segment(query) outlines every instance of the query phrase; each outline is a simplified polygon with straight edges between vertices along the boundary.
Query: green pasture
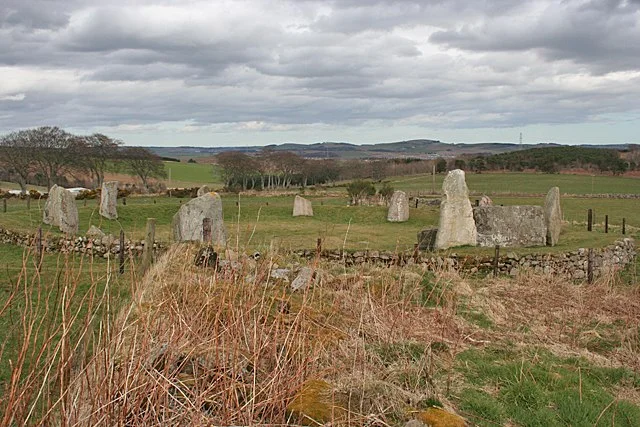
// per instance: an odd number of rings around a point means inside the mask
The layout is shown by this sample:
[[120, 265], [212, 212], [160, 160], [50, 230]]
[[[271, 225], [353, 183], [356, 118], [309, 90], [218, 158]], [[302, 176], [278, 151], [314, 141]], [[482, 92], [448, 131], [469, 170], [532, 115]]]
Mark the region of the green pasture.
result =
[[[413, 248], [418, 230], [438, 225], [439, 208], [435, 206], [410, 208], [410, 220], [404, 223], [390, 223], [386, 221], [386, 206], [347, 206], [347, 197], [307, 196], [313, 203], [314, 217], [292, 217], [293, 195], [272, 197], [223, 195], [224, 218], [230, 246], [249, 249], [266, 248], [273, 243], [284, 249], [314, 248], [318, 237], [323, 239], [325, 248], [356, 250], [364, 249], [381, 250], [405, 250]], [[564, 219], [568, 221], [558, 246], [553, 248], [534, 248], [518, 251], [562, 251], [582, 247], [597, 246], [610, 243], [621, 236], [621, 219], [626, 217], [627, 235], [635, 235], [640, 227], [640, 199], [590, 199], [564, 197], [562, 201]], [[78, 201], [81, 235], [93, 224], [107, 233], [118, 234], [123, 228], [128, 239], [144, 239], [146, 218], [157, 218], [156, 240], [169, 241], [171, 219], [183, 203], [187, 203], [189, 199], [161, 197], [128, 197], [126, 207], [122, 199], [118, 200], [118, 220], [106, 220], [98, 214], [98, 200]], [[44, 201], [32, 200], [28, 211], [25, 200], [9, 199], [7, 213], [0, 212], [0, 226], [25, 233], [34, 231], [41, 225], [45, 233], [59, 234], [56, 228], [41, 223]], [[543, 205], [543, 197], [494, 197], [494, 204], [517, 205]], [[587, 208], [594, 209], [596, 222], [593, 232], [586, 232]], [[604, 214], [609, 215], [610, 233], [604, 234]], [[478, 247], [463, 250], [482, 252]]]
[[[79, 311], [81, 320], [91, 304], [89, 299], [97, 300], [107, 289], [114, 312], [120, 303], [128, 299], [135, 270], [130, 267], [130, 260], [126, 260], [124, 276], [117, 272], [118, 267], [114, 260], [108, 261], [101, 258], [93, 258], [76, 254], [45, 253], [40, 268], [34, 252], [19, 246], [0, 243], [0, 309], [4, 309], [0, 314], [0, 381], [1, 391], [11, 375], [9, 360], [16, 361], [25, 336], [22, 322], [26, 308], [27, 318], [36, 322], [37, 332], [31, 336], [31, 349], [44, 345], [41, 339], [48, 334], [53, 334], [55, 340], [60, 339], [60, 331], [55, 330], [60, 324], [65, 299], [70, 300], [69, 313], [75, 313]], [[81, 322], [76, 322], [72, 327], [72, 337], [74, 335]], [[100, 308], [94, 304], [94, 310]], [[109, 289], [104, 288], [109, 282]]]
[[222, 186], [222, 181], [220, 175], [220, 170], [216, 165], [195, 163], [177, 162], [173, 162], [165, 161], [164, 163], [167, 176], [165, 180], [167, 186], [174, 187], [198, 187], [204, 184], [210, 184], [216, 186]]
[[[558, 174], [526, 173], [483, 173], [479, 174], [468, 172], [465, 177], [470, 192], [474, 193], [497, 194], [509, 193], [514, 194], [546, 194], [550, 187], [559, 186], [561, 194], [603, 194], [607, 193], [630, 194], [640, 194], [640, 179], [636, 178], [612, 176], [601, 176]], [[431, 192], [433, 177], [428, 174], [387, 178], [395, 189], [411, 192], [417, 192], [426, 193]], [[436, 192], [440, 193], [443, 179], [447, 175], [437, 173], [435, 186]]]

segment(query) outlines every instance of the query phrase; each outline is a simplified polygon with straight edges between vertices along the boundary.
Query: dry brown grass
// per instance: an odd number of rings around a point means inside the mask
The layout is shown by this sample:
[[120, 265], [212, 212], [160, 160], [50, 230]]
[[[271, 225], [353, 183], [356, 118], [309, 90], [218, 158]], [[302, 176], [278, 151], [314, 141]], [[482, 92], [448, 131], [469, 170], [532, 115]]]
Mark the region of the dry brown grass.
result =
[[[610, 277], [602, 277], [593, 285], [567, 283], [556, 279], [524, 274], [516, 279], [469, 280], [453, 272], [439, 271], [425, 289], [425, 274], [419, 266], [384, 268], [366, 265], [351, 269], [313, 259], [311, 265], [318, 270], [317, 283], [304, 292], [291, 293], [288, 283], [271, 279], [268, 273], [275, 263], [288, 266], [300, 261], [273, 252], [257, 263], [246, 259], [238, 270], [218, 272], [193, 266], [196, 247], [180, 244], [171, 248], [135, 287], [131, 303], [116, 315], [91, 319], [95, 310], [88, 310], [87, 318], [68, 316], [58, 326], [63, 335], [74, 321], [84, 325], [77, 343], [68, 336], [46, 352], [51, 368], [29, 373], [26, 382], [19, 380], [25, 373], [16, 372], [16, 380], [0, 403], [6, 411], [5, 422], [73, 425], [272, 425], [303, 421], [286, 409], [304, 384], [319, 379], [329, 384], [343, 424], [395, 425], [411, 418], [413, 413], [428, 406], [434, 399], [451, 408], [447, 395], [458, 380], [453, 373], [454, 355], [467, 348], [508, 341], [523, 346], [545, 346], [558, 355], [584, 355], [603, 365], [624, 365], [640, 371], [637, 334], [640, 305], [638, 289], [619, 285]], [[617, 344], [602, 351], [589, 350], [589, 339], [604, 330], [620, 338]], [[492, 328], [483, 328], [459, 315], [461, 307], [483, 313], [494, 323]], [[93, 306], [110, 304], [107, 296], [93, 293], [87, 302]], [[37, 320], [25, 312], [25, 324]], [[33, 352], [26, 343], [23, 355]], [[425, 298], [436, 304], [424, 305]]]

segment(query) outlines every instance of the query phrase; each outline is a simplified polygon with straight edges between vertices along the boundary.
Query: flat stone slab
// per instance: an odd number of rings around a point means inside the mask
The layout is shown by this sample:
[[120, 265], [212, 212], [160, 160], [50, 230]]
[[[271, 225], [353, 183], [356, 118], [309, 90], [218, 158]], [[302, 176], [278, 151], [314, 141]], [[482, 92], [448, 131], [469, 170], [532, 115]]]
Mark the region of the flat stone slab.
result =
[[473, 213], [477, 229], [477, 245], [487, 247], [498, 245], [502, 247], [517, 247], [544, 246], [546, 242], [546, 228], [544, 218], [544, 212], [542, 206], [488, 206], [474, 208]]

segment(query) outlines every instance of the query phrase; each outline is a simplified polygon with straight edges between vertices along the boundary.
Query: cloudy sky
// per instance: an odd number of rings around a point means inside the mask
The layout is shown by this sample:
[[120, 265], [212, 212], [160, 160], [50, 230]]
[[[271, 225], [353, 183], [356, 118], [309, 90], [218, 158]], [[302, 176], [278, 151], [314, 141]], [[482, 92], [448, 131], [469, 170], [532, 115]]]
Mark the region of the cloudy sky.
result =
[[347, 141], [361, 144], [426, 137], [449, 142], [517, 141], [521, 131], [525, 142], [600, 143], [640, 142], [640, 0], [555, 0], [527, 1], [505, 0], [312, 0], [280, 1], [10, 0], [0, 0], [0, 133], [42, 125], [56, 125], [78, 133], [102, 132], [137, 145], [260, 145], [285, 142]]

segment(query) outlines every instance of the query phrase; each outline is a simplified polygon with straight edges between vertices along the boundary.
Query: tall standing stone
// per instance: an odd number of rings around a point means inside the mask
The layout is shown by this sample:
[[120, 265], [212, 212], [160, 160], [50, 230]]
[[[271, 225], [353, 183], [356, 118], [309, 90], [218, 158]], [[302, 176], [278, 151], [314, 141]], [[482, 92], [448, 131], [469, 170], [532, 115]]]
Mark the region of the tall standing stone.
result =
[[103, 182], [101, 189], [101, 198], [100, 209], [99, 211], [100, 215], [108, 219], [118, 219], [117, 209], [118, 181], [109, 181], [107, 182]]
[[443, 191], [444, 195], [441, 204], [439, 225], [436, 240], [436, 249], [444, 249], [457, 246], [467, 245], [476, 246], [477, 240], [477, 232], [474, 220], [472, 207], [468, 197], [468, 189], [465, 180], [465, 173], [461, 170], [457, 169], [449, 172], [443, 183]]
[[212, 244], [222, 246], [226, 246], [226, 233], [223, 220], [222, 202], [220, 196], [214, 192], [209, 192], [184, 204], [174, 216], [172, 221], [173, 237], [176, 242], [191, 241], [203, 241], [203, 219], [208, 217], [211, 221], [211, 228]]
[[70, 234], [76, 234], [78, 230], [78, 213], [74, 194], [64, 188], [54, 185], [49, 191], [47, 200], [44, 207], [43, 218], [43, 222], [51, 225], [58, 226], [62, 232]]
[[546, 234], [546, 244], [550, 246], [555, 246], [558, 242], [561, 230], [562, 222], [562, 214], [560, 202], [560, 193], [558, 187], [552, 187], [549, 191], [546, 197], [544, 207], [544, 216], [545, 224], [547, 229]]
[[300, 196], [296, 195], [294, 202], [293, 211], [293, 217], [300, 216], [313, 216], [313, 212], [312, 205], [310, 201]]
[[402, 191], [396, 190], [393, 194], [390, 201], [387, 217], [387, 221], [392, 222], [406, 222], [409, 218], [409, 202], [406, 193]]

